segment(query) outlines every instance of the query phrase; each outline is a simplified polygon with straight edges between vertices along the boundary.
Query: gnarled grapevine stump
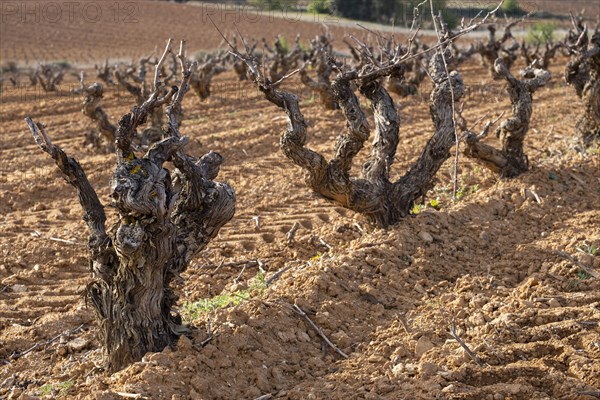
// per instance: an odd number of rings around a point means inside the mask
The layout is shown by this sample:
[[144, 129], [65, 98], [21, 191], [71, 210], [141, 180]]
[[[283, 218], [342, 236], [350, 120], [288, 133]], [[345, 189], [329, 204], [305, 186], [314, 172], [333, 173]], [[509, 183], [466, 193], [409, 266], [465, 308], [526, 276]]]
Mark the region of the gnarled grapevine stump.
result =
[[[289, 92], [277, 89], [269, 78], [265, 77], [255, 59], [233, 51], [246, 62], [253, 79], [268, 100], [283, 110], [288, 115], [289, 127], [282, 135], [280, 143], [283, 153], [294, 163], [304, 169], [306, 183], [313, 191], [346, 207], [367, 216], [369, 220], [382, 227], [394, 224], [410, 213], [416, 200], [427, 192], [437, 171], [450, 154], [450, 149], [455, 141], [452, 98], [457, 102], [463, 93], [463, 83], [458, 73], [454, 72], [447, 76], [440, 51], [430, 59], [429, 72], [435, 86], [431, 95], [430, 109], [435, 131], [416, 162], [405, 175], [395, 182], [390, 182], [389, 173], [399, 140], [399, 118], [393, 101], [380, 80], [403, 68], [402, 59], [392, 58], [386, 66], [377, 66], [373, 59], [359, 71], [352, 69], [342, 70], [332, 84], [333, 95], [346, 117], [347, 132], [337, 138], [334, 158], [328, 161], [320, 154], [306, 147], [307, 137], [307, 125], [301, 112], [297, 96]], [[375, 120], [375, 134], [370, 159], [363, 165], [361, 177], [355, 178], [350, 176], [352, 161], [369, 137], [370, 129], [367, 119], [353, 90], [354, 82], [363, 95], [369, 99]]]
[[96, 148], [104, 148], [110, 152], [114, 151], [114, 146], [115, 136], [117, 128], [110, 122], [107, 114], [101, 105], [101, 102], [104, 94], [104, 90], [102, 84], [96, 82], [89, 86], [85, 86], [82, 73], [80, 77], [81, 91], [84, 98], [83, 102], [82, 113], [96, 123], [97, 131], [92, 131], [86, 135], [86, 139], [85, 144], [89, 144]]
[[[66, 181], [76, 187], [89, 231], [90, 267], [94, 278], [85, 292], [96, 313], [100, 338], [107, 356], [107, 370], [115, 371], [142, 358], [146, 352], [162, 350], [188, 331], [173, 308], [178, 298], [170, 284], [231, 218], [235, 208], [235, 193], [227, 184], [214, 182], [223, 158], [212, 151], [198, 160], [183, 151], [189, 139], [180, 136], [178, 119], [182, 99], [189, 87], [189, 79], [196, 65], [185, 62], [183, 42], [179, 54], [184, 77], [180, 88], [172, 87], [163, 97], [158, 74], [162, 62], [171, 49], [170, 41], [156, 68], [153, 93], [143, 103], [121, 118], [116, 135], [117, 164], [110, 185], [111, 196], [119, 216], [115, 226], [107, 232], [104, 208], [79, 163], [50, 141], [43, 124], [26, 119], [38, 145], [54, 159]], [[168, 105], [165, 112], [169, 122], [163, 131], [163, 138], [152, 145], [144, 155], [138, 158], [130, 148], [136, 129], [152, 112], [164, 104]], [[171, 161], [176, 168], [171, 172], [163, 167], [164, 161]]]
[[577, 38], [575, 42], [568, 43], [572, 55], [571, 59], [567, 65], [565, 73], [565, 80], [575, 88], [577, 94], [581, 99], [584, 105], [584, 113], [576, 125], [576, 131], [586, 144], [590, 144], [594, 141], [600, 140], [600, 28], [593, 34], [588, 49], [587, 29], [581, 25], [577, 25], [574, 21], [575, 34], [568, 36], [572, 39]]
[[464, 151], [464, 155], [478, 160], [494, 171], [500, 173], [502, 177], [514, 177], [528, 170], [529, 165], [527, 156], [524, 152], [523, 145], [533, 110], [532, 95], [538, 88], [545, 85], [550, 78], [549, 72], [543, 69], [535, 68], [535, 63], [520, 72], [524, 79], [518, 80], [509, 71], [502, 59], [498, 58], [494, 64], [496, 74], [507, 82], [507, 90], [512, 106], [512, 117], [503, 121], [497, 129], [496, 134], [502, 140], [502, 149], [498, 150], [479, 141], [487, 135], [490, 125], [486, 125], [482, 134], [478, 135], [471, 132], [466, 132], [466, 147]]

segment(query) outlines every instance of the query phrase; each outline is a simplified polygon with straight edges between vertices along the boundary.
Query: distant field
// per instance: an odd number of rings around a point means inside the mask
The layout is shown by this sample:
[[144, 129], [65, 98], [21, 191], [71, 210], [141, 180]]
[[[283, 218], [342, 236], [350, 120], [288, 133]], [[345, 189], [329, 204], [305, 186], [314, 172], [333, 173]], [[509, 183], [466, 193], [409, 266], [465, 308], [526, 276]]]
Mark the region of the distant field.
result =
[[571, 11], [575, 13], [585, 9], [586, 11], [586, 15], [591, 19], [597, 19], [600, 14], [600, 1], [594, 0], [573, 0], [569, 1], [557, 0], [533, 0], [529, 1], [519, 1], [527, 11], [535, 10], [546, 11], [554, 14], [563, 15], [567, 15]]
[[[232, 37], [235, 22], [243, 34], [249, 38], [265, 38], [271, 41], [278, 33], [291, 42], [299, 33], [306, 42], [327, 27], [333, 35], [339, 48], [345, 48], [340, 38], [351, 32], [360, 36], [366, 33], [353, 22], [326, 15], [301, 14], [282, 11], [260, 13], [248, 7], [240, 6], [228, 8], [217, 5], [198, 3], [179, 4], [163, 1], [136, 0], [119, 2], [83, 0], [74, 3], [46, 1], [25, 0], [1, 2], [0, 45], [0, 65], [12, 61], [32, 65], [42, 61], [66, 60], [72, 63], [93, 64], [106, 58], [127, 60], [145, 55], [162, 46], [168, 37], [188, 40], [190, 50], [213, 49], [224, 44], [221, 37], [208, 18], [210, 16], [223, 33]], [[542, 10], [557, 14], [568, 15], [569, 10], [577, 11], [585, 8], [588, 16], [600, 16], [600, 1], [590, 0], [577, 0], [569, 2], [550, 0], [521, 2], [525, 10]], [[489, 7], [496, 2], [486, 1], [449, 2], [449, 6]]]
[[[33, 63], [39, 61], [67, 60], [73, 63], [93, 63], [108, 57], [112, 59], [130, 59], [149, 54], [158, 46], [162, 47], [169, 37], [188, 40], [190, 50], [213, 49], [223, 44], [222, 38], [206, 16], [210, 14], [214, 22], [229, 37], [234, 36], [234, 21], [247, 38], [265, 38], [272, 42], [277, 34], [284, 36], [291, 42], [299, 32], [305, 41], [324, 30], [323, 26], [313, 22], [330, 22], [326, 16], [318, 16], [301, 21], [299, 16], [278, 11], [262, 14], [245, 7], [226, 10], [212, 5], [190, 4], [137, 0], [117, 3], [82, 0], [73, 10], [59, 2], [30, 1], [2, 3], [2, 23], [0, 27], [0, 59], [2, 63], [13, 61], [24, 63]], [[350, 28], [332, 22], [328, 27], [334, 36], [341, 39], [346, 33], [351, 31], [365, 34], [358, 28]]]

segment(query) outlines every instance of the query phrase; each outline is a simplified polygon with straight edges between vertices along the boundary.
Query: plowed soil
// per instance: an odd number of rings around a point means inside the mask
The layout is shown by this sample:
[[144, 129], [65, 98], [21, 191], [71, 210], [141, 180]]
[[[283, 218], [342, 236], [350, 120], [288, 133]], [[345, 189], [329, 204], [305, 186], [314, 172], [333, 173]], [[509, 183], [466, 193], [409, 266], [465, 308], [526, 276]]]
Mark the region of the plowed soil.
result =
[[[302, 173], [279, 151], [278, 138], [286, 125], [285, 114], [262, 98], [250, 83], [238, 82], [231, 71], [216, 77], [211, 98], [202, 103], [189, 92], [185, 100], [182, 133], [190, 137], [189, 154], [200, 155], [214, 149], [227, 160], [218, 177], [236, 189], [238, 203], [236, 215], [191, 265], [176, 286], [181, 295], [180, 309], [193, 328], [193, 339], [182, 338], [175, 348], [152, 354], [114, 375], [105, 374], [92, 311], [80, 296], [89, 280], [86, 231], [75, 190], [63, 181], [51, 159], [35, 145], [23, 119], [26, 115], [45, 123], [53, 140], [80, 161], [104, 204], [110, 204], [108, 186], [115, 158], [83, 146], [84, 133], [93, 127], [80, 112], [82, 98], [69, 92], [76, 79], [70, 75], [58, 94], [49, 95], [32, 89], [3, 92], [0, 110], [0, 398], [145, 399], [367, 399], [592, 399], [600, 397], [600, 281], [578, 266], [600, 272], [600, 148], [582, 148], [573, 132], [581, 107], [573, 89], [564, 84], [561, 73], [567, 60], [559, 58], [551, 68], [553, 80], [535, 94], [533, 116], [526, 144], [531, 170], [516, 179], [503, 180], [465, 157], [459, 159], [458, 200], [452, 201], [452, 160], [448, 161], [437, 176], [437, 184], [418, 213], [386, 231], [372, 227], [359, 215], [312, 194], [303, 183]], [[417, 96], [397, 100], [401, 121], [401, 137], [393, 171], [399, 177], [411, 166], [433, 131], [427, 104], [431, 84], [426, 83]], [[459, 68], [468, 89], [463, 115], [472, 123], [511, 109], [501, 83], [492, 80], [476, 58]], [[342, 112], [324, 110], [293, 78], [285, 84], [302, 95], [302, 110], [309, 123], [310, 148], [332, 156], [336, 136], [346, 128]], [[84, 62], [129, 54], [130, 43], [106, 36], [71, 50], [78, 53], [93, 52]], [[103, 104], [113, 124], [134, 104], [128, 95], [108, 88]], [[137, 37], [145, 49], [162, 46], [168, 36], [183, 37], [186, 32], [170, 34], [179, 24], [162, 21], [154, 33]], [[217, 295], [227, 299], [216, 310], [190, 312], [189, 304], [213, 304]], [[341, 352], [334, 351], [304, 317], [293, 310], [296, 304]], [[272, 23], [269, 31], [293, 37], [298, 27]], [[311, 37], [320, 26], [307, 24], [303, 34]], [[175, 4], [155, 4], [149, 16]], [[299, 227], [292, 242], [286, 235], [297, 222]], [[25, 40], [15, 48], [33, 52]], [[354, 163], [357, 171], [364, 155]]]

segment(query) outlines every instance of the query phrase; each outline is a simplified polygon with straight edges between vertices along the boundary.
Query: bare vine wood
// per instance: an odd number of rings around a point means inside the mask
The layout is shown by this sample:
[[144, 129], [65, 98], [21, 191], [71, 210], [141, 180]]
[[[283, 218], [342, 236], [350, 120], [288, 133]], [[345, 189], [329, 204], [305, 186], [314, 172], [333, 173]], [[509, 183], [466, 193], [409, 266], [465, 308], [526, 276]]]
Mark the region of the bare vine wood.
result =
[[[339, 105], [335, 101], [330, 78], [334, 68], [333, 55], [333, 48], [331, 44], [331, 38], [324, 35], [319, 35], [311, 41], [311, 53], [307, 62], [300, 69], [299, 73], [302, 83], [317, 93], [318, 93], [320, 102], [326, 109], [331, 110], [339, 109]], [[316, 80], [311, 77], [308, 72], [309, 67], [313, 69], [316, 73]]]
[[504, 63], [509, 70], [518, 57], [519, 44], [514, 38], [511, 31], [512, 27], [529, 16], [529, 14], [522, 18], [511, 22], [505, 26], [502, 36], [498, 38], [496, 34], [497, 28], [493, 23], [487, 26], [489, 34], [486, 42], [479, 41], [475, 46], [468, 51], [467, 55], [476, 54], [481, 55], [482, 63], [488, 67], [492, 77], [496, 77], [495, 64], [496, 59], [501, 58]]
[[[137, 66], [133, 64], [129, 65], [122, 65], [113, 72], [119, 86], [123, 88], [133, 96], [138, 106], [141, 106], [152, 94], [154, 86], [150, 84], [147, 74], [148, 65], [158, 65], [158, 61], [151, 55], [140, 58]], [[161, 139], [163, 120], [163, 112], [162, 107], [154, 107], [148, 117], [149, 125], [141, 131], [137, 140], [141, 146], [146, 148], [153, 143]], [[164, 96], [167, 85], [167, 80], [165, 77], [165, 84], [159, 89]], [[165, 61], [164, 58], [160, 64], [161, 73]]]
[[200, 100], [203, 101], [207, 99], [211, 94], [211, 87], [212, 79], [217, 75], [228, 70], [220, 64], [221, 60], [218, 56], [208, 55], [202, 64], [200, 65], [192, 76], [190, 81], [190, 85]]
[[[411, 51], [418, 29], [412, 31], [407, 46], [395, 45], [389, 48], [382, 47], [381, 54], [376, 56], [367, 45], [352, 37], [359, 47], [356, 51], [364, 64], [360, 69], [347, 66], [334, 67], [338, 74], [332, 83], [333, 95], [346, 117], [346, 132], [339, 135], [335, 145], [335, 154], [331, 161], [306, 146], [308, 135], [308, 126], [300, 109], [298, 97], [290, 92], [278, 89], [281, 78], [274, 82], [263, 70], [258, 59], [248, 53], [249, 48], [240, 33], [246, 54], [240, 53], [225, 37], [215, 24], [215, 27], [230, 47], [230, 52], [246, 63], [250, 77], [269, 101], [284, 111], [288, 118], [288, 127], [281, 136], [280, 146], [285, 156], [305, 171], [305, 183], [315, 192], [341, 205], [364, 215], [373, 223], [383, 228], [396, 223], [411, 213], [416, 200], [425, 196], [428, 190], [433, 187], [433, 179], [443, 163], [450, 157], [450, 150], [457, 140], [454, 117], [454, 103], [459, 101], [464, 92], [463, 80], [455, 70], [448, 74], [445, 58], [449, 58], [451, 53], [448, 47], [454, 39], [462, 36], [482, 25], [500, 7], [501, 3], [477, 22], [463, 27], [451, 38], [441, 38], [437, 44], [427, 49], [415, 53]], [[399, 141], [399, 117], [393, 101], [381, 80], [402, 70], [406, 62], [418, 57], [424, 53], [433, 53], [428, 64], [428, 75], [434, 83], [430, 99], [430, 110], [434, 128], [434, 132], [414, 164], [401, 178], [393, 182], [388, 179]], [[354, 158], [363, 147], [371, 132], [366, 116], [354, 91], [354, 86], [370, 101], [375, 121], [374, 137], [370, 157], [364, 165], [359, 177], [352, 177], [350, 173]]]
[[532, 63], [537, 59], [541, 67], [542, 68], [547, 70], [550, 65], [550, 63], [557, 53], [563, 46], [563, 42], [553, 42], [549, 40], [544, 43], [540, 40], [536, 38], [536, 42], [532, 45], [523, 40], [520, 45], [521, 54], [528, 65]]
[[576, 131], [586, 144], [600, 140], [600, 28], [597, 27], [588, 44], [588, 33], [587, 28], [583, 23], [583, 18], [572, 18], [573, 26], [567, 38], [567, 44], [571, 57], [565, 69], [565, 81], [574, 87], [584, 106], [584, 112], [576, 125]]
[[62, 81], [66, 72], [66, 68], [60, 65], [56, 64], [40, 64], [34, 71], [30, 78], [32, 85], [39, 84], [45, 92], [53, 92], [58, 90], [58, 86]]
[[293, 48], [289, 49], [284, 44], [284, 38], [279, 34], [275, 39], [273, 47], [272, 49], [267, 42], [263, 38], [263, 48], [268, 52], [262, 55], [263, 59], [263, 63], [267, 66], [269, 77], [274, 82], [280, 80], [293, 70], [299, 67], [301, 62], [304, 61], [305, 54], [300, 45], [300, 35], [296, 36]]
[[[246, 62], [252, 77], [267, 99], [285, 111], [289, 120], [289, 127], [283, 134], [280, 142], [283, 153], [306, 172], [305, 181], [312, 190], [350, 209], [366, 215], [371, 221], [383, 227], [396, 223], [410, 213], [415, 200], [424, 195], [432, 185], [431, 181], [441, 165], [450, 155], [449, 150], [454, 143], [450, 86], [453, 85], [457, 101], [463, 91], [462, 79], [455, 72], [446, 78], [439, 52], [433, 56], [429, 69], [435, 83], [431, 98], [431, 110], [435, 131], [416, 163], [403, 177], [393, 183], [389, 181], [389, 172], [399, 140], [399, 119], [393, 101], [379, 80], [403, 65], [394, 61], [396, 68], [379, 68], [374, 66], [358, 71], [351, 69], [340, 71], [332, 86], [334, 95], [347, 120], [347, 132], [339, 136], [336, 143], [334, 158], [328, 161], [320, 154], [306, 147], [307, 135], [307, 125], [300, 110], [297, 97], [292, 93], [277, 89], [268, 78], [264, 76], [256, 60], [241, 54], [234, 49], [234, 53]], [[375, 117], [375, 135], [371, 157], [364, 165], [360, 178], [351, 178], [350, 171], [353, 159], [362, 148], [370, 133], [370, 127], [357, 97], [352, 90], [355, 81], [361, 93], [370, 100]]]
[[97, 78], [101, 80], [106, 84], [111, 86], [116, 84], [112, 78], [114, 70], [114, 66], [111, 66], [108, 61], [109, 60], [105, 60], [105, 63], [102, 65], [95, 65], [96, 75]]
[[96, 83], [86, 87], [84, 83], [83, 73], [80, 74], [80, 89], [84, 98], [82, 106], [82, 113], [96, 123], [97, 127], [97, 131], [92, 131], [86, 135], [86, 143], [96, 148], [103, 148], [109, 152], [114, 151], [114, 146], [115, 136], [117, 128], [110, 122], [107, 114], [101, 105], [104, 92], [102, 84]]
[[466, 146], [464, 152], [466, 156], [482, 162], [485, 166], [498, 173], [503, 177], [514, 177], [528, 170], [529, 166], [528, 159], [522, 147], [528, 130], [533, 108], [533, 93], [548, 82], [550, 75], [548, 71], [537, 67], [535, 62], [522, 71], [523, 80], [515, 78], [504, 63], [499, 57], [494, 64], [496, 74], [507, 82], [507, 90], [512, 106], [512, 117], [503, 121], [497, 129], [495, 134], [502, 140], [502, 149], [498, 150], [491, 146], [480, 142], [488, 134], [491, 123], [486, 124], [481, 134], [478, 135], [466, 129], [466, 125], [463, 119], [462, 127], [465, 132]]
[[[185, 61], [185, 49], [183, 41], [178, 55], [183, 75], [180, 87], [171, 87], [164, 95], [164, 82], [160, 80], [161, 65], [171, 50], [171, 40], [156, 65], [152, 92], [146, 100], [121, 118], [116, 133], [116, 167], [110, 183], [110, 196], [119, 216], [114, 227], [107, 232], [104, 208], [79, 163], [51, 142], [43, 124], [27, 118], [27, 123], [39, 147], [51, 156], [67, 181], [77, 189], [89, 233], [90, 266], [93, 278], [86, 288], [86, 296], [96, 313], [100, 340], [107, 355], [107, 369], [112, 372], [141, 359], [148, 351], [159, 351], [176, 342], [179, 336], [188, 332], [174, 306], [178, 297], [171, 285], [173, 281], [232, 217], [235, 209], [235, 193], [227, 184], [213, 181], [224, 158], [212, 151], [199, 159], [186, 154], [184, 149], [189, 140], [179, 134], [179, 118], [182, 100], [189, 87], [189, 80], [197, 64]], [[163, 105], [167, 105], [165, 113], [168, 121], [162, 133], [162, 139], [152, 145], [142, 157], [135, 156], [131, 145], [137, 129], [153, 111]], [[170, 160], [175, 167], [171, 172], [163, 164]]]

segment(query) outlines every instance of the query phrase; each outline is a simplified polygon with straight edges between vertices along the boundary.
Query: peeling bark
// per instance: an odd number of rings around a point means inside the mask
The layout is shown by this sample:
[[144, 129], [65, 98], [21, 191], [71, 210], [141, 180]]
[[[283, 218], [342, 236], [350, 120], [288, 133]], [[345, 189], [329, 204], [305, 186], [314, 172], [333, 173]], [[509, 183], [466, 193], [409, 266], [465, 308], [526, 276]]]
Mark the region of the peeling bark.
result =
[[[153, 92], [143, 103], [121, 118], [116, 135], [117, 164], [110, 185], [111, 197], [119, 215], [116, 226], [108, 232], [105, 226], [106, 218], [103, 206], [78, 162], [51, 142], [42, 124], [26, 119], [38, 145], [54, 159], [66, 181], [76, 188], [90, 234], [89, 238], [90, 264], [93, 280], [87, 287], [86, 296], [96, 312], [100, 340], [107, 355], [107, 370], [114, 372], [133, 362], [138, 361], [149, 351], [157, 352], [174, 343], [179, 336], [188, 332], [177, 312], [173, 308], [178, 298], [171, 285], [173, 279], [183, 272], [193, 257], [206, 246], [224, 224], [232, 218], [235, 208], [235, 194], [227, 184], [213, 181], [223, 160], [218, 154], [211, 152], [199, 159], [187, 155], [184, 149], [189, 140], [179, 134], [179, 118], [182, 98], [189, 88], [189, 80], [195, 65], [185, 62], [183, 44], [179, 54], [184, 75], [180, 88], [172, 87], [164, 97], [159, 94], [163, 85], [156, 72]], [[168, 122], [163, 133], [163, 139], [153, 144], [143, 157], [137, 158], [130, 147], [136, 129], [152, 112], [164, 104], [168, 105], [166, 111]], [[163, 167], [164, 161], [172, 161], [176, 168], [171, 172]], [[156, 67], [158, 71], [165, 55], [170, 52], [170, 40], [167, 49]]]
[[512, 106], [512, 117], [503, 121], [495, 133], [502, 140], [502, 149], [498, 150], [479, 141], [488, 134], [489, 124], [484, 128], [484, 132], [480, 136], [470, 132], [466, 132], [466, 147], [464, 151], [464, 155], [478, 160], [492, 170], [507, 178], [515, 177], [528, 170], [528, 159], [523, 149], [523, 145], [533, 110], [532, 95], [540, 87], [545, 85], [550, 78], [549, 72], [543, 69], [535, 68], [535, 63], [522, 71], [524, 79], [519, 80], [514, 77], [501, 59], [496, 59], [495, 64], [495, 72], [507, 82], [507, 90]]

